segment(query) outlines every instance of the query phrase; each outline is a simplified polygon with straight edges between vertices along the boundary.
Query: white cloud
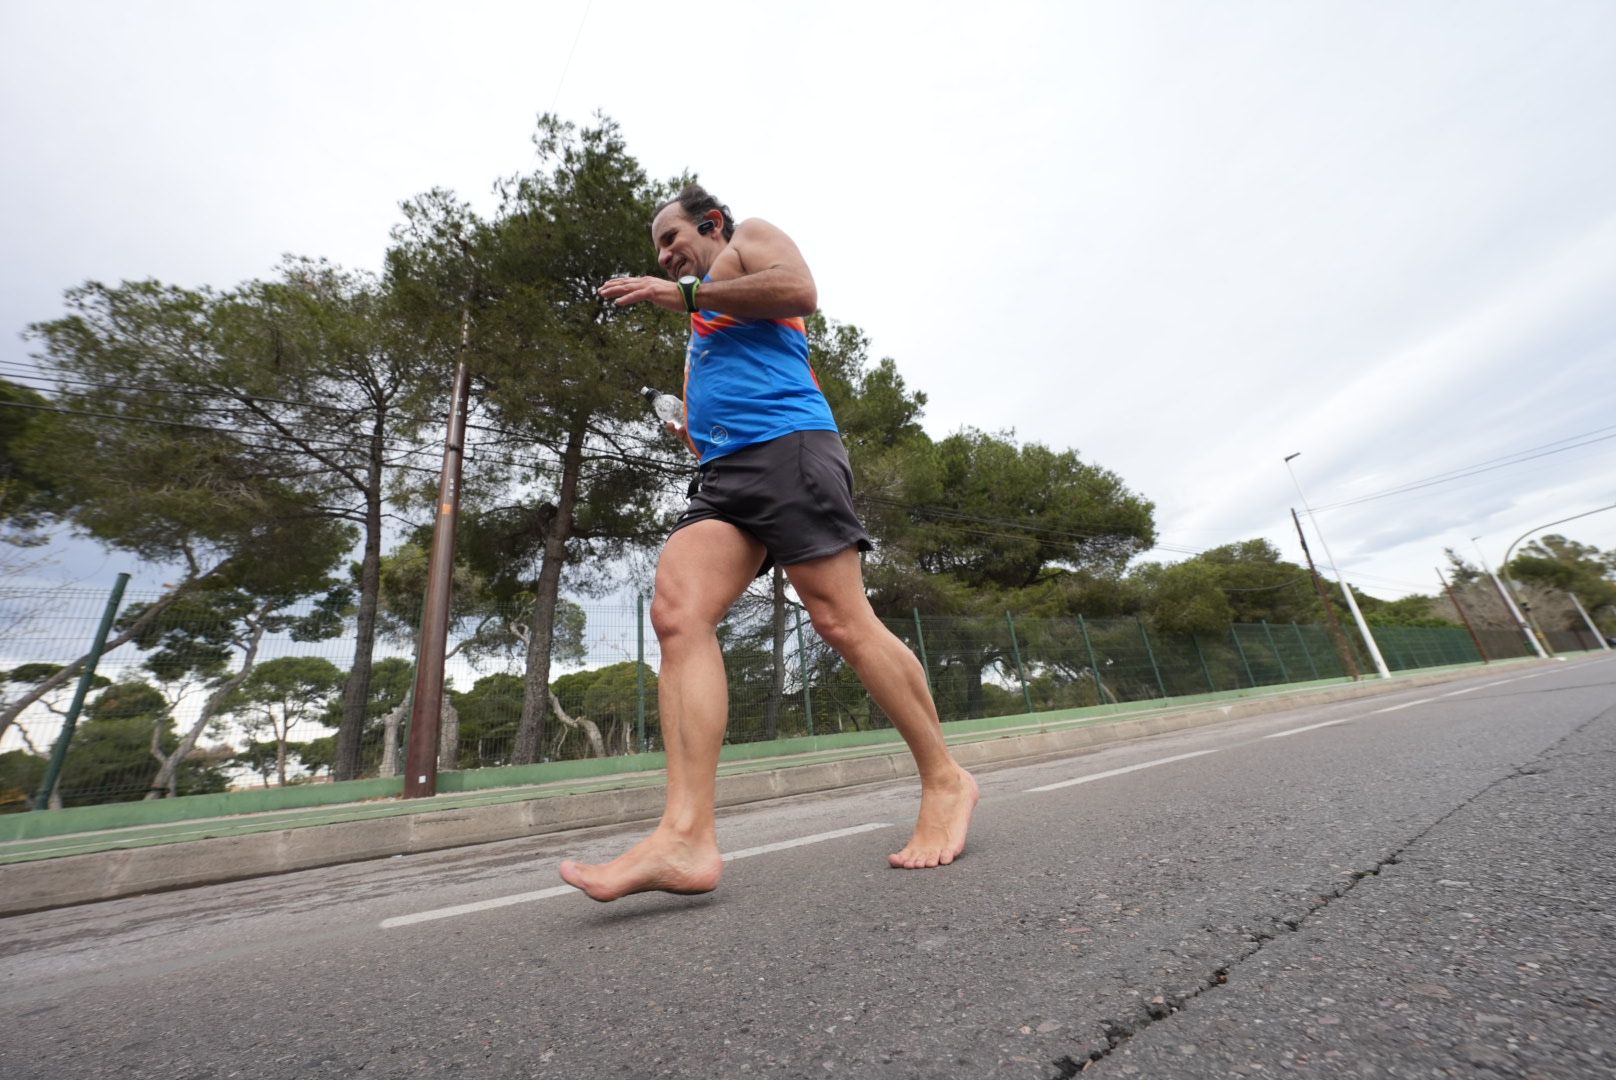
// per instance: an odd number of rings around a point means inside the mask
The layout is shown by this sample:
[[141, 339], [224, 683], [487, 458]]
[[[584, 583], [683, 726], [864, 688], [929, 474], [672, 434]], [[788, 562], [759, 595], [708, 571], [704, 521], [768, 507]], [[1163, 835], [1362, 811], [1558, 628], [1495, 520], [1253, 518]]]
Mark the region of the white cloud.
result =
[[[9, 158], [0, 186], [7, 248], [0, 331], [55, 314], [61, 289], [83, 279], [147, 276], [221, 285], [268, 272], [284, 250], [375, 268], [399, 201], [437, 184], [487, 206], [493, 179], [529, 166], [532, 117], [553, 104], [574, 120], [604, 109], [653, 175], [696, 169], [741, 215], [762, 215], [790, 230], [814, 266], [828, 314], [861, 325], [932, 403], [927, 423], [938, 434], [969, 424], [1081, 450], [1157, 502], [1167, 542], [1200, 548], [1261, 533], [1294, 552], [1286, 509], [1295, 498], [1278, 460], [1294, 449], [1310, 499], [1327, 503], [1595, 428], [1615, 411], [1616, 145], [1616, 10], [1601, 2], [1232, 6], [907, 3], [786, 8], [718, 2], [686, 16], [658, 3], [347, 3], [118, 5], [83, 1], [7, 8], [0, 50], [0, 124]], [[1346, 566], [1417, 586], [1453, 536], [1508, 539], [1537, 523], [1610, 500], [1613, 442], [1320, 517]], [[1577, 523], [1578, 537], [1616, 547], [1615, 514]], [[27, 351], [11, 341], [0, 363]]]

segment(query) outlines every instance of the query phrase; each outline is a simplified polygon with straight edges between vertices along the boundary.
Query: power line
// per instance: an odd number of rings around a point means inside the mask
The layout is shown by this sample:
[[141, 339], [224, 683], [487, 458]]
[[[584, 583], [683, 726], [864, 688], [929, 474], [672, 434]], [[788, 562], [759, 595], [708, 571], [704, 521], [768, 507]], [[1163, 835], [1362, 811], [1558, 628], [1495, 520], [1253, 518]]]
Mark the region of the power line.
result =
[[[1267, 586], [1234, 588], [1226, 587], [1219, 587], [1219, 591], [1227, 593], [1238, 593], [1271, 591], [1295, 586], [1309, 581], [1308, 575], [1303, 575], [1278, 584]], [[1231, 564], [1218, 564], [1222, 566]]]
[[[1119, 533], [1054, 528], [1022, 521], [973, 515], [948, 507], [904, 502], [879, 496], [864, 496], [865, 500], [912, 514], [943, 519], [932, 521], [958, 535], [1023, 543], [1027, 540], [1082, 543], [1119, 537]], [[346, 441], [290, 436], [280, 432], [262, 431], [17, 402], [0, 402], [0, 406], [129, 423], [140, 423], [258, 439], [275, 439], [295, 445], [323, 446], [347, 450], [357, 450], [370, 439], [367, 435]], [[561, 462], [517, 459], [468, 448], [467, 461], [525, 469], [557, 479], [565, 474]], [[604, 453], [597, 450], [590, 453], [590, 460], [612, 460], [648, 468], [665, 476], [687, 477], [689, 469], [662, 459], [622, 453]], [[533, 446], [547, 446], [542, 440], [493, 425], [467, 424], [468, 428], [489, 432]], [[430, 454], [433, 443], [403, 445], [395, 438], [382, 440], [389, 452], [405, 456]], [[1135, 555], [1158, 550], [1193, 557], [1203, 556], [1207, 551], [1158, 543]], [[1255, 592], [1290, 587], [1308, 579], [1300, 576], [1274, 585], [1220, 589], [1225, 592]], [[428, 473], [434, 470], [401, 464], [394, 461], [392, 467]], [[1361, 579], [1374, 575], [1358, 574]]]
[[559, 97], [571, 64], [576, 49], [592, 6], [592, 0], [586, 3], [583, 16], [580, 21], [557, 84], [550, 111], [553, 115], [559, 101]]
[[[271, 431], [257, 431], [182, 421], [68, 408], [22, 402], [0, 401], [0, 407], [15, 408], [55, 414], [201, 431], [215, 434], [264, 439], [275, 439], [300, 445], [351, 450], [358, 449], [361, 443], [369, 441], [367, 435], [354, 440], [344, 441], [327, 440], [315, 437], [291, 436]], [[401, 446], [397, 440], [384, 440], [382, 445], [389, 451], [406, 455], [428, 452], [431, 444], [421, 444], [415, 447]]]
[[[161, 384], [99, 382], [60, 376], [49, 376], [31, 371], [17, 377], [61, 385], [74, 385], [103, 390], [168, 393], [228, 404], [198, 407], [195, 411], [226, 417], [238, 416], [242, 407], [265, 402], [356, 416], [372, 410], [372, 405], [342, 407], [256, 394], [236, 394], [222, 390], [206, 390]], [[370, 439], [369, 435], [357, 434], [354, 443], [279, 435], [217, 425], [192, 425], [202, 429], [246, 435], [268, 435], [302, 443], [343, 448], [356, 447], [359, 441]], [[472, 422], [466, 425], [468, 429], [487, 432], [527, 445], [552, 449], [546, 441], [506, 428]], [[608, 458], [665, 472], [670, 470], [661, 459], [595, 450], [589, 454], [592, 459]], [[481, 454], [475, 460], [552, 472], [556, 467], [534, 462], [519, 462]], [[68, 411], [56, 409], [66, 415], [97, 416], [143, 423], [145, 418], [122, 415], [114, 417], [85, 410]], [[638, 437], [629, 431], [601, 437], [651, 445], [652, 439]], [[0, 366], [18, 366], [14, 362], [0, 361]], [[389, 438], [383, 444], [396, 444], [396, 438]], [[176, 426], [177, 421], [163, 421]]]
[[1043, 526], [1033, 526], [1009, 519], [985, 517], [966, 513], [946, 507], [907, 503], [875, 495], [863, 496], [865, 501], [936, 517], [952, 518], [957, 520], [1026, 529], [1049, 537], [1077, 540], [1101, 539], [1118, 535], [1116, 531], [1093, 532], [1067, 529], [1056, 529]]
[[[77, 417], [191, 430], [251, 440], [274, 440], [289, 445], [293, 450], [299, 447], [356, 452], [364, 451], [371, 436], [363, 435], [344, 441], [305, 436], [293, 436], [270, 430], [254, 430], [182, 421], [19, 402], [0, 401], [0, 406]], [[524, 469], [556, 479], [565, 476], [561, 462], [537, 460], [521, 460], [475, 451], [468, 452], [467, 460]], [[388, 453], [404, 457], [435, 454], [436, 441], [407, 445], [394, 437], [382, 439], [382, 446]], [[593, 452], [588, 460], [610, 459], [653, 468], [667, 475], [681, 475], [664, 464], [659, 467], [655, 459], [641, 459], [627, 455]], [[392, 468], [434, 474], [437, 470], [420, 466], [402, 464], [395, 460], [388, 463]], [[541, 441], [529, 439], [528, 445], [543, 446]], [[313, 472], [331, 471], [327, 467]]]
[[[1377, 492], [1338, 501], [1312, 508], [1314, 513], [1343, 508], [1411, 492], [1489, 472], [1616, 438], [1616, 425], [1572, 436], [1503, 456], [1410, 482]], [[1559, 445], [1568, 442], [1572, 445]]]
[[[14, 369], [8, 380], [23, 379], [60, 386], [79, 386], [94, 389], [125, 390], [171, 394], [232, 402], [237, 404], [258, 403], [270, 403], [337, 413], [359, 413], [373, 410], [374, 405], [341, 406], [281, 398], [259, 394], [243, 394], [217, 389], [201, 389], [162, 383], [135, 383], [87, 380], [64, 375], [40, 372], [36, 369], [24, 369], [20, 363], [13, 361], [0, 361], [0, 366]], [[40, 389], [29, 385], [26, 389]]]

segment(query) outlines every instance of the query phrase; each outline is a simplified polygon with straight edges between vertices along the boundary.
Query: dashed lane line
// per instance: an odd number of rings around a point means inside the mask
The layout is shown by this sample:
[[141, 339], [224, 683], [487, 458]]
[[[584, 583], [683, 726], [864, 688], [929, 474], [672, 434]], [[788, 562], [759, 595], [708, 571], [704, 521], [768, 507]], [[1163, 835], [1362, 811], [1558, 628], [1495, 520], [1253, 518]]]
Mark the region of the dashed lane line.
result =
[[[577, 894], [577, 890], [567, 884], [534, 891], [527, 892], [389, 918], [381, 921], [380, 928], [389, 929], [489, 910], [571, 894]], [[851, 827], [735, 851], [723, 855], [722, 859], [727, 862], [891, 827], [890, 823], [872, 822]]]
[[1218, 748], [1185, 753], [1125, 767], [1026, 789], [1028, 793], [1045, 792], [1100, 780], [1158, 766], [1219, 752]]
[[545, 889], [500, 897], [477, 902], [426, 911], [382, 920], [380, 924], [381, 928], [388, 929], [530, 902], [577, 892], [572, 886], [563, 885]]
[[1266, 735], [1262, 738], [1269, 739], [1280, 738], [1328, 727], [1352, 722], [1362, 718], [1358, 716], [1352, 716], [1305, 726]]
[[727, 853], [722, 856], [723, 861], [730, 861], [840, 838], [880, 829], [892, 827], [890, 823], [873, 822], [850, 827]]
[[1328, 727], [1352, 722], [1370, 716], [1393, 712], [1419, 705], [1466, 694], [1485, 689], [1553, 673], [1549, 670], [1476, 685], [1430, 697], [1416, 700], [1358, 715], [1304, 726], [1261, 736], [1266, 739], [1280, 738]]
[[1380, 709], [1374, 710], [1368, 715], [1376, 715], [1394, 712], [1420, 705], [1431, 703], [1437, 700], [1437, 698], [1423, 698]]

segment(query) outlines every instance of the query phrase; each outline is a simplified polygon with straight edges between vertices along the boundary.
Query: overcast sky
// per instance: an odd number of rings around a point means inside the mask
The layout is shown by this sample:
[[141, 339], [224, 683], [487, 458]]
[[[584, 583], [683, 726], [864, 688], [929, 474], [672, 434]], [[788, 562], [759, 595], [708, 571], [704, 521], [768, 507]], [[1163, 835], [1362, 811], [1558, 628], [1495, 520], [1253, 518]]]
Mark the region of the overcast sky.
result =
[[[926, 427], [937, 438], [968, 424], [1079, 452], [1155, 502], [1164, 558], [1261, 535], [1301, 558], [1287, 510], [1298, 501], [1281, 460], [1288, 454], [1317, 508], [1532, 452], [1567, 450], [1317, 515], [1345, 577], [1377, 596], [1433, 591], [1444, 545], [1475, 559], [1474, 535], [1495, 563], [1519, 533], [1616, 499], [1616, 3], [878, 3], [612, 3], [106, 2], [0, 3], [1, 274], [0, 374], [27, 357], [21, 327], [59, 314], [62, 290], [86, 279], [144, 278], [223, 287], [270, 273], [287, 251], [377, 270], [400, 200], [441, 185], [491, 210], [493, 180], [532, 167], [531, 130], [542, 110], [583, 122], [603, 110], [653, 176], [693, 170], [742, 217], [763, 216], [793, 235], [815, 271], [825, 314], [859, 325], [929, 399]], [[98, 587], [126, 568], [148, 587], [162, 577], [128, 558], [65, 545], [47, 578]], [[1571, 537], [1616, 549], [1616, 510], [1563, 527]]]

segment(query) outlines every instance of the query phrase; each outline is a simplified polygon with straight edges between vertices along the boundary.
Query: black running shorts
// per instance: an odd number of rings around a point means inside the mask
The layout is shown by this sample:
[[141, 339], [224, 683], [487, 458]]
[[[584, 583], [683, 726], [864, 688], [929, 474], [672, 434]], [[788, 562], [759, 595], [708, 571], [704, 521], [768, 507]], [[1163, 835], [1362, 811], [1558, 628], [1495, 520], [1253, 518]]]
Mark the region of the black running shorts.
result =
[[725, 521], [756, 537], [769, 552], [759, 571], [760, 576], [776, 563], [787, 566], [829, 556], [855, 545], [861, 552], [873, 549], [873, 541], [856, 516], [852, 502], [852, 472], [838, 432], [825, 430], [800, 431], [733, 452], [704, 465], [690, 488], [690, 503], [673, 530], [708, 519]]

